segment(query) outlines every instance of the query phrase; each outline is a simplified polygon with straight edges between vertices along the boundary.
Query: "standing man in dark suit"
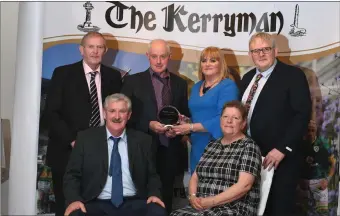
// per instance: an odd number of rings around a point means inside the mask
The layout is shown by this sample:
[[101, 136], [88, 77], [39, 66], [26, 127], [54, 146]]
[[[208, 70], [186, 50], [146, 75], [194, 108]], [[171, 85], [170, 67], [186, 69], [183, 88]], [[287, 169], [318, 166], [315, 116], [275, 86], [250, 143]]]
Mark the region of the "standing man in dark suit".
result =
[[187, 84], [185, 80], [167, 70], [168, 62], [170, 58], [170, 47], [164, 40], [159, 39], [151, 41], [148, 50], [146, 54], [150, 63], [150, 68], [143, 72], [132, 75], [126, 77], [121, 91], [132, 100], [133, 106], [133, 110], [131, 119], [129, 123], [135, 129], [148, 133], [153, 136], [154, 151], [156, 152], [157, 170], [160, 176], [162, 184], [162, 196], [169, 214], [172, 208], [173, 189], [176, 172], [180, 169], [181, 161], [180, 155], [184, 147], [181, 143], [182, 136], [176, 136], [175, 132], [169, 128], [165, 128], [158, 118], [158, 112], [163, 106], [170, 105], [176, 107], [181, 114], [189, 116], [187, 90]]
[[156, 171], [155, 162], [152, 155], [152, 137], [140, 131], [125, 128], [127, 122], [131, 115], [131, 100], [124, 95], [118, 93], [106, 97], [104, 104], [104, 117], [106, 120], [106, 125], [98, 128], [92, 128], [78, 133], [75, 147], [71, 155], [66, 171], [64, 179], [64, 192], [68, 205], [65, 215], [68, 215], [73, 212], [73, 215], [85, 215], [118, 216], [166, 216], [164, 204], [161, 200], [161, 184]]
[[65, 202], [62, 185], [64, 172], [71, 152], [74, 146], [77, 132], [84, 130], [90, 127], [95, 127], [104, 124], [102, 109], [102, 101], [109, 94], [120, 92], [121, 86], [121, 77], [119, 72], [101, 64], [102, 58], [107, 50], [105, 39], [102, 34], [95, 32], [90, 32], [83, 37], [79, 49], [83, 59], [82, 61], [69, 65], [62, 66], [55, 69], [51, 81], [46, 103], [46, 115], [49, 126], [49, 142], [47, 152], [47, 164], [51, 167], [54, 192], [56, 201], [56, 216], [62, 216], [65, 211]]
[[300, 147], [303, 137], [306, 132], [311, 112], [311, 101], [309, 89], [307, 81], [303, 71], [296, 67], [285, 64], [276, 59], [278, 51], [276, 47], [274, 38], [270, 34], [264, 33], [257, 33], [251, 37], [249, 44], [249, 54], [256, 66], [256, 68], [245, 74], [242, 80], [242, 90], [243, 94], [242, 101], [246, 106], [248, 110], [248, 133], [255, 141], [258, 144], [265, 159], [263, 163], [264, 168], [269, 167], [270, 170], [274, 166], [275, 171], [265, 213], [268, 215], [291, 215], [294, 211], [296, 187], [298, 182], [300, 167], [299, 167], [302, 157]]

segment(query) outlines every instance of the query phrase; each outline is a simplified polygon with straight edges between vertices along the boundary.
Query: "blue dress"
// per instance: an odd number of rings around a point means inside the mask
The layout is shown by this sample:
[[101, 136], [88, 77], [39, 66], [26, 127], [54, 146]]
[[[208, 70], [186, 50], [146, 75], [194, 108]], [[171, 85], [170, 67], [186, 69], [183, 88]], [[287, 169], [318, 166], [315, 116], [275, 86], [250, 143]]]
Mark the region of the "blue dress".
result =
[[200, 88], [203, 82], [204, 81], [200, 81], [192, 87], [191, 94], [189, 100], [189, 107], [191, 115], [191, 119], [193, 123], [201, 123], [208, 132], [197, 132], [191, 133], [191, 142], [190, 165], [191, 173], [195, 172], [195, 168], [201, 157], [203, 153], [205, 148], [211, 139], [217, 139], [222, 136], [222, 132], [220, 126], [220, 117], [222, 110], [224, 104], [230, 101], [239, 99], [239, 92], [237, 86], [234, 81], [228, 79], [224, 79], [218, 84], [214, 87], [207, 91], [204, 95], [200, 96]]

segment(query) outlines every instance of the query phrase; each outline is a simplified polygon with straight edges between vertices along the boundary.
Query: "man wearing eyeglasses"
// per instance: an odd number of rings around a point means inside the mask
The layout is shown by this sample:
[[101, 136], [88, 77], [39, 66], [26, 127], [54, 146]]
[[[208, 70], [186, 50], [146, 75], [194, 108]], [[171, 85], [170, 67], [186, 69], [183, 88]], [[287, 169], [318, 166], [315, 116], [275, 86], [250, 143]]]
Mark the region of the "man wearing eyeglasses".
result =
[[296, 187], [298, 180], [300, 169], [299, 165], [302, 158], [299, 144], [301, 144], [303, 136], [306, 133], [311, 113], [311, 99], [307, 80], [302, 70], [296, 67], [285, 64], [277, 59], [278, 50], [275, 44], [275, 39], [269, 33], [256, 33], [251, 38], [249, 42], [249, 55], [253, 61], [256, 67], [243, 76], [241, 85], [242, 101], [245, 105], [248, 111], [248, 127], [247, 134], [252, 137], [259, 146], [264, 158], [263, 167], [270, 169], [275, 168], [275, 172], [265, 212], [266, 215], [292, 215], [294, 211]]

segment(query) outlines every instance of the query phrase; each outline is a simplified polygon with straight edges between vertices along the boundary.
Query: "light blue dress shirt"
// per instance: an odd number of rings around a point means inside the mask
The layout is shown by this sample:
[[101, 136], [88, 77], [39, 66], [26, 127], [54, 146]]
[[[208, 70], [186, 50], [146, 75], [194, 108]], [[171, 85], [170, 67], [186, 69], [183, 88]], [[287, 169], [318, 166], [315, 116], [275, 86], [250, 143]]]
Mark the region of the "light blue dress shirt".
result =
[[[124, 130], [122, 134], [118, 137], [122, 137], [121, 138], [118, 144], [118, 150], [121, 157], [122, 180], [123, 186], [123, 196], [126, 197], [132, 196], [136, 195], [136, 189], [131, 177], [131, 174], [129, 168], [128, 150], [127, 145], [127, 139], [126, 130]], [[108, 175], [107, 180], [102, 192], [101, 193], [98, 197], [98, 199], [111, 199], [112, 177]], [[114, 145], [113, 140], [109, 139], [111, 136], [113, 137], [106, 127], [106, 130], [107, 138], [106, 138], [108, 146], [108, 161], [112, 160], [111, 159], [111, 153]], [[108, 164], [108, 169], [110, 168]]]
[[257, 75], [260, 73], [262, 74], [262, 78], [260, 79], [258, 83], [258, 87], [251, 102], [250, 108], [248, 112], [247, 121], [248, 128], [247, 129], [247, 133], [250, 137], [251, 135], [250, 123], [254, 108], [258, 98], [264, 86], [269, 78], [275, 67], [277, 63], [277, 62], [276, 58], [272, 66], [265, 71], [264, 72], [260, 72], [256, 67], [256, 73], [251, 81], [248, 86], [243, 95], [242, 100], [243, 104], [245, 104], [249, 95], [251, 89], [255, 81]]

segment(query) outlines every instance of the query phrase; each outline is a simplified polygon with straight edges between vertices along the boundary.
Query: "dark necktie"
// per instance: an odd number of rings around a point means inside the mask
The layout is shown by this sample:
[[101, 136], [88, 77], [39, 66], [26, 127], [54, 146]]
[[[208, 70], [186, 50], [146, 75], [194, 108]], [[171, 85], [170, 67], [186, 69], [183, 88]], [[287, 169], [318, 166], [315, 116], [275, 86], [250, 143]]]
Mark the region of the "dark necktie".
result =
[[[162, 107], [166, 106], [171, 104], [172, 99], [172, 95], [170, 85], [170, 77], [168, 76], [163, 78], [158, 75], [159, 74], [154, 73], [154, 75], [157, 79], [161, 81], [163, 85], [162, 92]], [[159, 138], [161, 146], [162, 145], [168, 147], [169, 143], [169, 139], [163, 134], [159, 134]]]
[[162, 92], [162, 107], [168, 105], [170, 105], [172, 100], [172, 95], [170, 85], [170, 81], [169, 76], [163, 78], [158, 75], [159, 74], [154, 73], [154, 75], [157, 79], [161, 81], [163, 85]]
[[121, 137], [115, 138], [111, 136], [110, 139], [114, 142], [111, 154], [111, 156], [109, 174], [112, 178], [112, 179], [111, 201], [114, 206], [119, 207], [123, 202], [123, 190], [122, 177], [121, 162], [121, 158], [118, 149], [118, 145], [120, 138]]
[[98, 72], [96, 70], [95, 72], [91, 72], [90, 87], [90, 93], [91, 111], [91, 116], [89, 124], [90, 127], [98, 127], [100, 124], [100, 114], [98, 100], [97, 89], [95, 81], [95, 77]]
[[251, 105], [251, 103], [252, 101], [256, 91], [258, 87], [258, 83], [261, 78], [262, 78], [262, 74], [259, 73], [256, 77], [253, 86], [252, 86], [247, 99], [245, 105], [245, 106], [247, 110], [248, 113]]

